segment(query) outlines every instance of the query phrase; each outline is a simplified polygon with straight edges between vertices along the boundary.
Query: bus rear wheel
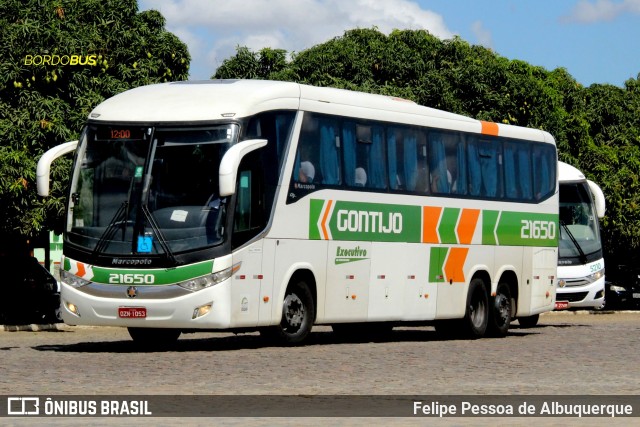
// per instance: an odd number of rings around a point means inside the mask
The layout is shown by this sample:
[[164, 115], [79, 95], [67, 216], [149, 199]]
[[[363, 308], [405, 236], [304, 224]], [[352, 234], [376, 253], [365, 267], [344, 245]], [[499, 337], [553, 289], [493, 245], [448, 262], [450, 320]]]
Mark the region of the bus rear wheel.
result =
[[136, 344], [149, 349], [154, 349], [165, 348], [175, 344], [181, 334], [181, 330], [177, 329], [161, 328], [149, 328], [129, 327], [128, 330], [130, 336]]
[[262, 330], [261, 334], [270, 339], [274, 339], [282, 343], [291, 345], [300, 343], [307, 337], [311, 330], [315, 317], [315, 308], [312, 295], [308, 285], [304, 280], [300, 280], [289, 286], [284, 298], [281, 321], [279, 325], [273, 326]]
[[499, 337], [504, 337], [508, 332], [511, 320], [512, 304], [511, 296], [508, 286], [504, 283], [500, 283], [497, 288], [496, 295], [492, 299], [491, 309], [489, 318], [488, 329], [487, 331], [490, 336]]
[[461, 338], [480, 338], [484, 336], [487, 330], [489, 319], [489, 309], [488, 298], [484, 282], [478, 278], [474, 278], [469, 285], [465, 315], [463, 319], [444, 320], [440, 320], [435, 323], [436, 332], [442, 337]]
[[484, 282], [479, 278], [474, 278], [470, 283], [467, 299], [467, 306], [465, 316], [463, 320], [463, 331], [464, 335], [470, 338], [479, 338], [484, 336], [487, 329], [489, 318], [488, 298]]

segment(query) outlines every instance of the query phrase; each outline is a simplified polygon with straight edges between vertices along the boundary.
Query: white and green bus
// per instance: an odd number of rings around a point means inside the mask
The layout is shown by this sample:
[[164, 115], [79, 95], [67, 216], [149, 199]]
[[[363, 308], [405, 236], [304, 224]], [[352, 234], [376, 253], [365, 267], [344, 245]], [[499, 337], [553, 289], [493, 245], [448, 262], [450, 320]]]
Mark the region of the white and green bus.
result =
[[172, 342], [184, 331], [210, 330], [259, 331], [288, 343], [302, 342], [314, 325], [332, 325], [336, 333], [383, 330], [394, 326], [434, 324], [439, 331], [475, 337], [505, 335], [512, 319], [527, 319], [554, 308], [559, 229], [558, 214], [557, 152], [552, 135], [542, 131], [475, 120], [391, 97], [274, 81], [210, 81], [155, 84], [126, 91], [98, 105], [92, 112], [78, 142], [69, 142], [46, 152], [38, 163], [39, 194], [48, 194], [50, 164], [57, 156], [76, 150], [68, 200], [61, 282], [62, 317], [67, 324], [127, 327], [133, 339], [142, 343]]

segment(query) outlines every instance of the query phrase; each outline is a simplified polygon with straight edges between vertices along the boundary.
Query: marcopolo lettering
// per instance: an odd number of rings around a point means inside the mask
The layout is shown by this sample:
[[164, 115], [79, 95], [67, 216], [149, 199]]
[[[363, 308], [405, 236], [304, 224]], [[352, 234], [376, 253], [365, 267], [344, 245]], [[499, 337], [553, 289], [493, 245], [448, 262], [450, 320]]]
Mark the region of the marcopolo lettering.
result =
[[46, 54], [42, 55], [25, 55], [24, 65], [29, 66], [46, 66], [44, 65], [56, 66], [60, 65], [65, 66], [69, 65], [72, 66], [93, 66], [97, 65], [97, 55], [94, 54], [90, 55], [67, 55]]
[[387, 213], [372, 211], [348, 210], [342, 210], [337, 211], [337, 230], [342, 231], [372, 233], [397, 234], [401, 234], [403, 227], [403, 217], [401, 213], [397, 212], [391, 212]]

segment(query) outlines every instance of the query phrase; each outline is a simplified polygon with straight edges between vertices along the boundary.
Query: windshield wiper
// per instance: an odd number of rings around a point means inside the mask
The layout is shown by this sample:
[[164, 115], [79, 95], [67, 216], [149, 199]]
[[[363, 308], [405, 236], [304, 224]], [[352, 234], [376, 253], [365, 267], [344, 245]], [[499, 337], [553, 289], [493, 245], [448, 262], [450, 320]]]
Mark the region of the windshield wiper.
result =
[[560, 221], [561, 226], [568, 236], [574, 245], [577, 250], [578, 251], [580, 260], [582, 264], [586, 264], [587, 260], [587, 258], [585, 254], [580, 245], [564, 221]]
[[151, 227], [155, 234], [159, 243], [163, 250], [166, 256], [175, 266], [180, 264], [171, 250], [160, 228], [153, 217], [147, 206], [143, 205], [141, 210], [144, 216], [148, 223]]
[[122, 224], [123, 238], [126, 231], [126, 220], [129, 202], [125, 200], [114, 214], [105, 230], [101, 235], [97, 243], [92, 252], [92, 256], [94, 257], [105, 249], [108, 241], [112, 239], [117, 230], [116, 226]]

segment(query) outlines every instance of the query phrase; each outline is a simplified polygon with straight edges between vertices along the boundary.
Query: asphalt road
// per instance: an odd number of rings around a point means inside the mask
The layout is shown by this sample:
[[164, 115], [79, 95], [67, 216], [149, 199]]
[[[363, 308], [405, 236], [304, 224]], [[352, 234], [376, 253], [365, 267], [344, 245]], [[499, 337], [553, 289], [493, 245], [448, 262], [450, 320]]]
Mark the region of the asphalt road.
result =
[[[6, 331], [12, 327], [0, 328], [0, 356], [2, 360], [0, 395], [370, 395], [411, 395], [426, 396], [449, 395], [638, 395], [640, 389], [640, 312], [592, 314], [585, 312], [545, 313], [535, 329], [520, 329], [515, 322], [506, 338], [472, 340], [440, 339], [432, 327], [398, 328], [388, 337], [375, 340], [346, 340], [337, 338], [328, 327], [315, 327], [306, 345], [294, 348], [274, 346], [255, 334], [236, 335], [225, 333], [183, 334], [175, 347], [166, 351], [142, 351], [134, 346], [125, 329], [58, 326], [49, 330]], [[625, 419], [528, 419], [452, 418], [445, 420], [406, 418], [395, 419], [365, 418], [305, 418], [302, 423], [287, 419], [214, 418], [214, 424], [244, 425], [248, 421], [263, 425], [323, 425], [332, 424], [367, 425], [414, 425], [418, 422], [435, 421], [449, 425], [563, 425], [574, 422], [584, 425], [618, 424], [625, 425], [640, 424], [640, 417]], [[135, 419], [102, 419], [101, 424], [138, 425]], [[0, 424], [30, 425], [29, 420], [0, 418]], [[175, 419], [157, 418], [151, 425], [172, 424]], [[204, 418], [188, 418], [186, 424], [201, 424]], [[53, 419], [38, 418], [44, 425]]]

